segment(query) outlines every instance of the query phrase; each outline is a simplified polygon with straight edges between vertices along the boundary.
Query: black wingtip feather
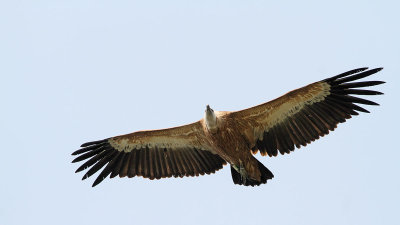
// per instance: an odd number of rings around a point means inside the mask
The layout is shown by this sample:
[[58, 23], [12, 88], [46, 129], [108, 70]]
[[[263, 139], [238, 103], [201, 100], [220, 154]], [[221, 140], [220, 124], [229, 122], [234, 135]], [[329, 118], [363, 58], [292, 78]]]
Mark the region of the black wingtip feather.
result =
[[365, 87], [374, 86], [386, 83], [383, 81], [364, 81], [362, 82], [358, 82], [346, 83], [335, 86], [332, 86], [332, 89], [343, 89], [356, 88]]
[[353, 103], [356, 103], [368, 105], [379, 105], [378, 103], [368, 100], [352, 96], [348, 95], [342, 95], [332, 94], [328, 97], [331, 98], [333, 98], [338, 100], [341, 101]]
[[103, 143], [108, 139], [105, 139], [101, 140], [95, 141], [83, 143], [80, 147], [86, 147], [92, 145], [101, 144], [99, 143]]
[[353, 109], [359, 111], [360, 112], [369, 113], [371, 112], [355, 104], [353, 104]]
[[94, 187], [101, 183], [106, 177], [98, 177], [92, 185], [92, 187]]
[[74, 163], [79, 162], [94, 156], [99, 153], [103, 150], [104, 150], [103, 148], [100, 148], [87, 152], [86, 153], [81, 155], [74, 159], [71, 163]]
[[333, 85], [340, 84], [350, 82], [352, 81], [361, 79], [372, 75], [383, 69], [381, 68], [376, 68], [374, 69], [373, 69], [365, 71], [349, 76], [344, 77], [339, 79], [335, 79], [331, 84], [335, 84]]
[[351, 70], [335, 76], [333, 77], [328, 78], [322, 81], [330, 82], [328, 81], [331, 81], [344, 77], [357, 73], [364, 71], [368, 69], [368, 67], [361, 67], [363, 68], [359, 68]]
[[103, 168], [103, 166], [110, 162], [110, 160], [119, 152], [114, 152], [110, 151], [105, 157], [100, 160], [87, 171], [87, 173], [82, 177], [82, 181], [83, 180], [91, 176], [102, 168]]
[[124, 154], [123, 152], [119, 152], [117, 153], [113, 153], [112, 157], [109, 158], [112, 160], [107, 160], [109, 161], [105, 163], [107, 164], [106, 166], [98, 176], [94, 182], [92, 186], [93, 187], [99, 184], [100, 183], [112, 172], [113, 166], [113, 165], [118, 161], [116, 160], [121, 158], [119, 156]]
[[76, 155], [91, 151], [92, 151], [99, 148], [107, 143], [105, 142], [102, 143], [86, 147], [79, 149], [72, 153], [72, 155]]
[[110, 149], [106, 149], [97, 154], [93, 157], [91, 158], [79, 167], [75, 172], [76, 173], [84, 170], [96, 163], [100, 160], [104, 158], [108, 153], [112, 152], [112, 150]]

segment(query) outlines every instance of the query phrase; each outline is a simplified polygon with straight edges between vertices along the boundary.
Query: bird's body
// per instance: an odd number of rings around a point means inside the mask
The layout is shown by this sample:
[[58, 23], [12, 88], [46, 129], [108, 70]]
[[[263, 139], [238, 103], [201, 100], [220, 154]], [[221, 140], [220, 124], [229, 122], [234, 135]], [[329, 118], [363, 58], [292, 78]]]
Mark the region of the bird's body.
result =
[[207, 129], [207, 126], [204, 130], [206, 136], [209, 141], [211, 146], [218, 155], [231, 165], [240, 173], [240, 168], [244, 168], [243, 172], [244, 172], [252, 179], [260, 182], [261, 174], [258, 168], [258, 161], [251, 153], [250, 148], [251, 150], [251, 145], [244, 134], [241, 131], [243, 130], [240, 124], [236, 122], [234, 118], [229, 116], [229, 113], [219, 114], [217, 111], [217, 128], [215, 132], [212, 132]]
[[194, 123], [178, 127], [158, 130], [140, 131], [84, 144], [72, 155], [79, 155], [73, 162], [88, 160], [76, 170], [78, 172], [90, 167], [89, 171], [82, 177], [85, 179], [104, 167], [102, 171], [94, 182], [93, 186], [98, 185], [108, 174], [112, 178], [116, 176], [127, 177], [141, 176], [152, 179], [171, 177], [195, 176], [213, 173], [227, 163], [231, 165], [232, 178], [235, 184], [250, 186], [262, 184], [273, 178], [273, 174], [252, 155], [259, 151], [261, 155], [276, 156], [280, 153], [284, 154], [306, 145], [334, 130], [339, 122], [343, 122], [360, 112], [369, 112], [356, 104], [378, 105], [371, 101], [351, 95], [378, 95], [383, 93], [356, 88], [372, 86], [385, 83], [381, 81], [351, 82], [371, 75], [381, 70], [381, 68], [369, 70], [361, 67], [292, 91], [272, 101], [247, 109], [233, 112], [215, 111], [207, 106], [204, 118]]

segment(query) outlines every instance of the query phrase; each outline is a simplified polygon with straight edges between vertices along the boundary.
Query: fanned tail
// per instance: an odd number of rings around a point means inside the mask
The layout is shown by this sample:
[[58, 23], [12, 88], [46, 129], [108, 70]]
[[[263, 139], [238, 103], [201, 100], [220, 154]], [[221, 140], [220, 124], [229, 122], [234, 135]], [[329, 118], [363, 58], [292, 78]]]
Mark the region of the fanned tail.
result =
[[232, 177], [234, 184], [237, 184], [247, 186], [260, 186], [258, 185], [267, 183], [267, 180], [272, 179], [274, 176], [271, 171], [267, 168], [260, 162], [258, 160], [258, 167], [261, 173], [261, 177], [260, 181], [254, 180], [245, 175], [240, 174], [231, 164], [231, 171]]

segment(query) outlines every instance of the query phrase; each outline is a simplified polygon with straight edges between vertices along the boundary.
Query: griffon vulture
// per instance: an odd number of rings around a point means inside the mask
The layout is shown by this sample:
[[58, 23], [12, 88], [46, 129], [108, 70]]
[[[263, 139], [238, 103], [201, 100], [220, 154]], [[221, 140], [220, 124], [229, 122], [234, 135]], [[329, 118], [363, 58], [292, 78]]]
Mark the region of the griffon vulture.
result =
[[358, 68], [320, 81], [292, 91], [272, 101], [250, 108], [234, 112], [220, 111], [215, 111], [207, 105], [204, 118], [196, 122], [183, 126], [165, 129], [141, 131], [82, 144], [80, 149], [71, 154], [77, 156], [72, 162], [79, 162], [87, 159], [76, 171], [88, 170], [82, 179], [85, 179], [102, 170], [92, 185], [95, 186], [104, 180], [109, 174], [111, 179], [116, 176], [125, 177], [143, 176], [144, 178], [155, 179], [171, 177], [196, 176], [213, 173], [222, 168], [226, 163], [230, 163], [233, 182], [240, 185], [251, 186], [263, 184], [274, 175], [260, 162], [253, 155], [259, 151], [263, 156], [275, 156], [279, 153], [283, 155], [308, 144], [334, 130], [338, 123], [342, 123], [361, 112], [370, 112], [356, 104], [375, 105], [379, 104], [353, 95], [381, 95], [378, 91], [359, 89], [384, 83], [383, 81], [375, 81], [353, 82], [376, 73], [382, 69]]

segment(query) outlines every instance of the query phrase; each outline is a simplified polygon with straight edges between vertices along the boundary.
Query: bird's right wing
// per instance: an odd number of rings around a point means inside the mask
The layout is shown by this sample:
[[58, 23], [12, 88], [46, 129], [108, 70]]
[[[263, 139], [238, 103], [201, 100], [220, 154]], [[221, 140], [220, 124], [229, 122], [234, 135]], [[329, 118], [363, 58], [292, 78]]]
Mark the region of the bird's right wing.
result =
[[352, 95], [379, 95], [383, 93], [371, 90], [359, 89], [384, 83], [383, 81], [375, 81], [353, 82], [354, 81], [375, 74], [383, 68], [367, 70], [367, 68], [360, 68], [337, 75], [292, 91], [272, 101], [247, 109], [228, 114], [238, 125], [239, 129], [242, 131], [254, 153], [259, 150], [262, 155], [276, 156], [279, 150], [280, 154], [289, 153], [297, 147], [304, 146], [334, 130], [339, 122], [343, 122], [360, 112], [369, 112], [356, 104], [377, 105], [377, 103], [361, 98]]
[[178, 127], [158, 130], [140, 131], [125, 135], [118, 136], [98, 141], [86, 143], [81, 145], [82, 148], [71, 154], [74, 155], [80, 155], [72, 161], [77, 162], [84, 160], [88, 160], [75, 171], [79, 172], [90, 167], [88, 171], [82, 179], [89, 177], [98, 171], [104, 166], [105, 167], [94, 182], [93, 186], [97, 185], [108, 175], [112, 178], [118, 175], [121, 177], [129, 176], [127, 177], [141, 176], [152, 179], [158, 179], [168, 177], [196, 176], [213, 173], [217, 170], [221, 169], [226, 162], [214, 152], [209, 145], [203, 130], [203, 120], [194, 123]]

